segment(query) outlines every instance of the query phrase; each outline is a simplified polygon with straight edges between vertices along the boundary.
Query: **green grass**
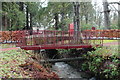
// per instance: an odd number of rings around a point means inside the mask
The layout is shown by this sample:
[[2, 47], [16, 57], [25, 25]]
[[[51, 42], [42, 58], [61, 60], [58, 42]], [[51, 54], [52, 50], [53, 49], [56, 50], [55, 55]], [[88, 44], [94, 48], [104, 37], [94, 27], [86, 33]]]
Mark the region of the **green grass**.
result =
[[113, 45], [115, 46], [110, 46], [108, 47], [104, 46], [100, 48], [97, 47], [95, 51], [93, 51], [92, 55], [93, 55], [104, 56], [102, 57], [107, 56], [115, 56], [120, 58], [120, 53], [119, 55], [120, 51], [118, 47], [118, 45]]
[[[102, 40], [88, 40], [89, 43], [93, 45], [96, 44], [100, 44], [102, 41]], [[109, 43], [114, 42], [118, 42], [118, 40], [104, 40], [103, 39], [103, 43]], [[83, 41], [86, 42], [86, 40]]]
[[21, 78], [26, 77], [28, 76], [23, 76], [21, 73], [19, 65], [22, 64], [24, 64], [26, 59], [27, 59], [31, 56], [30, 55], [29, 53], [26, 53], [26, 51], [20, 49], [18, 50], [14, 50], [4, 51], [0, 52], [0, 77], [4, 77], [2, 78], [6, 77], [11, 78]]

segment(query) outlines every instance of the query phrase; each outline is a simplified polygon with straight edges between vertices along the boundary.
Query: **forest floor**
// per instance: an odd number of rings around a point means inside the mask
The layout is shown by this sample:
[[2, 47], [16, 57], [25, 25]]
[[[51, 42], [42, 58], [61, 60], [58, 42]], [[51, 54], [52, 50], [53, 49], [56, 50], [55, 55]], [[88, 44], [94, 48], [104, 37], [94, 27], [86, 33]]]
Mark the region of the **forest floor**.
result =
[[2, 50], [0, 53], [0, 78], [39, 78], [44, 79], [42, 78], [46, 79], [55, 78], [57, 80], [57, 79], [59, 80], [58, 75], [51, 71], [49, 67], [45, 67], [41, 64], [39, 64], [37, 60], [34, 59], [36, 58], [35, 55], [31, 52], [33, 51], [26, 51], [15, 47], [11, 48], [13, 47], [7, 45], [6, 48], [4, 45], [4, 49], [0, 49]]

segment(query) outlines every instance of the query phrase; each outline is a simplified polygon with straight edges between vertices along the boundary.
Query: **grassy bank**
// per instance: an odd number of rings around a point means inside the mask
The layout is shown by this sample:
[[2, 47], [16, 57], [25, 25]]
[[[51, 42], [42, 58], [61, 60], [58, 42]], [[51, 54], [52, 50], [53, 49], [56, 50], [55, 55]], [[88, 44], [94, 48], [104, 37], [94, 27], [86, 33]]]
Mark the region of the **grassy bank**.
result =
[[0, 77], [18, 77], [16, 78], [29, 77], [26, 75], [22, 74], [22, 71], [20, 67], [19, 66], [20, 64], [24, 64], [26, 59], [27, 59], [31, 56], [28, 52], [27, 54], [26, 51], [19, 49], [20, 50], [16, 50], [4, 51], [0, 52], [0, 57], [1, 55], [0, 60]]
[[27, 51], [20, 49], [17, 50], [1, 51], [0, 54], [1, 58], [0, 56], [0, 78], [41, 78], [46, 79], [53, 78], [57, 78], [56, 80], [58, 79], [58, 77], [57, 74], [56, 74], [50, 70], [51, 69], [46, 67], [46, 69], [41, 63], [40, 65], [36, 58], [34, 53], [31, 52], [33, 51]]

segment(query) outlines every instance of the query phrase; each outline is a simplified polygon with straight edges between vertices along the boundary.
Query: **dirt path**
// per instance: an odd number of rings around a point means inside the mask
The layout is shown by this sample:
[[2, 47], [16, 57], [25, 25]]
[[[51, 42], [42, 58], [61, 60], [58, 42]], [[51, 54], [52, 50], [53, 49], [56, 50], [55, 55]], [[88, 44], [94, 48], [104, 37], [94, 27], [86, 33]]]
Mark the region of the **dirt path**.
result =
[[120, 44], [118, 43], [120, 42], [116, 41], [115, 42], [103, 43], [103, 46], [112, 46], [116, 45], [116, 46]]
[[5, 51], [12, 50], [16, 50], [20, 48], [18, 47], [14, 47], [12, 48], [8, 48], [0, 49], [0, 51]]

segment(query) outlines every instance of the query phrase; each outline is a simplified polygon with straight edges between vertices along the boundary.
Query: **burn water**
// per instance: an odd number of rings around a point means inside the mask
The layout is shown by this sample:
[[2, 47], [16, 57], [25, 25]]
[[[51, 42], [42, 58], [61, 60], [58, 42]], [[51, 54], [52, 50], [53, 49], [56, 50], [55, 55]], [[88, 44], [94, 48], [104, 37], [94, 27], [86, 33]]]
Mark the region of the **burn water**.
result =
[[91, 79], [81, 77], [84, 75], [84, 76], [88, 76], [83, 72], [74, 68], [68, 64], [64, 62], [57, 62], [53, 65], [52, 66], [52, 70], [56, 73], [57, 73], [59, 77], [66, 80], [70, 79], [79, 80], [97, 80], [94, 78], [89, 78]]

